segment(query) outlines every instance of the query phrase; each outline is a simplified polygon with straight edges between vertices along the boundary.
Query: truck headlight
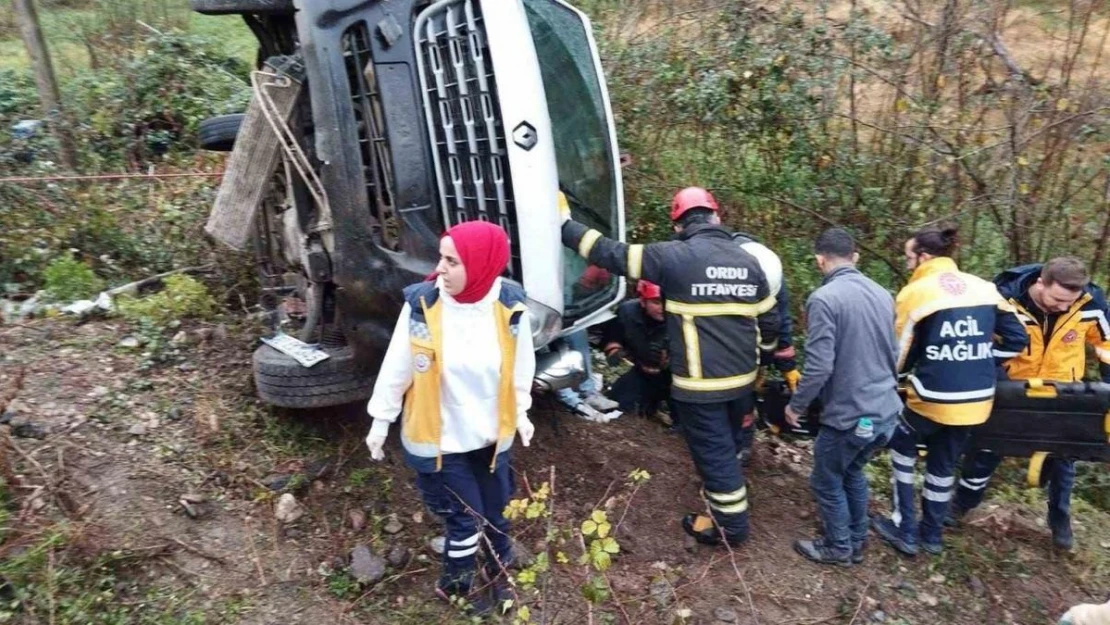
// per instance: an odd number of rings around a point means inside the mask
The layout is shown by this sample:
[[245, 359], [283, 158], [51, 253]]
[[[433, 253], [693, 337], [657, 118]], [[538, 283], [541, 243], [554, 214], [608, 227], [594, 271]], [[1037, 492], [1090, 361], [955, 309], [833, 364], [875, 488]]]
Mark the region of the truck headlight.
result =
[[529, 312], [534, 348], [538, 350], [545, 346], [557, 337], [562, 328], [562, 318], [559, 312], [529, 298], [525, 302]]

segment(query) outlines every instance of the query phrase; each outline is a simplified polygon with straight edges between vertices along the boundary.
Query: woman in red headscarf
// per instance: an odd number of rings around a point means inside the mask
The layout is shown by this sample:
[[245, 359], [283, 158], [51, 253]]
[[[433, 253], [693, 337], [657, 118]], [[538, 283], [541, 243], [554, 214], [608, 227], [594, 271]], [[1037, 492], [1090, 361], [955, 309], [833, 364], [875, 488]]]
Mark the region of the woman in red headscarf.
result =
[[405, 302], [367, 408], [374, 422], [366, 440], [375, 461], [384, 458], [383, 448], [390, 426], [402, 412], [401, 437], [406, 461], [417, 473], [417, 483], [426, 501], [444, 517], [447, 531], [442, 573], [435, 592], [442, 598], [464, 597], [473, 611], [484, 613], [491, 608], [490, 596], [475, 583], [478, 551], [484, 551], [493, 601], [509, 600], [506, 568], [513, 558], [508, 522], [502, 514], [513, 491], [508, 452], [516, 433], [527, 447], [535, 430], [527, 416], [536, 364], [523, 289], [500, 279], [510, 260], [507, 233], [492, 223], [476, 221], [453, 226], [440, 240], [440, 259], [433, 277], [404, 289]]

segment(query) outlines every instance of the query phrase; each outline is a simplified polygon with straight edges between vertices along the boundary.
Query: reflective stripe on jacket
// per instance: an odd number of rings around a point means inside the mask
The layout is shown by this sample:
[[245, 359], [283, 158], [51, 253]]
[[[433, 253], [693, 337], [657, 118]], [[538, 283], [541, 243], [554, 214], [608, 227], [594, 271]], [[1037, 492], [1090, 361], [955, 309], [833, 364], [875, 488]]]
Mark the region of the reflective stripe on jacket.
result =
[[[442, 314], [442, 304], [435, 282], [422, 282], [404, 289], [404, 299], [411, 308], [409, 331], [413, 368], [412, 384], [405, 393], [401, 437], [408, 463], [416, 470], [424, 473], [438, 471], [441, 466], [441, 420]], [[500, 295], [492, 310], [497, 320], [498, 340], [501, 356], [498, 392], [498, 431], [497, 450], [493, 462], [511, 446], [515, 433], [517, 416], [514, 377], [516, 354], [516, 337], [520, 331], [528, 332], [531, 328], [519, 328], [519, 322], [526, 309], [524, 290], [502, 281]]]
[[1000, 295], [993, 283], [959, 271], [952, 258], [938, 257], [922, 263], [896, 298], [896, 334], [899, 339], [899, 372], [908, 373], [907, 406], [913, 411], [937, 423], [962, 426], [982, 424], [991, 413], [997, 375], [996, 367], [1004, 358], [1025, 348], [1028, 339], [1014, 312], [1014, 307]]
[[630, 245], [603, 237], [601, 233], [575, 221], [567, 221], [563, 228], [563, 242], [593, 264], [633, 279], [646, 279], [659, 285], [665, 298], [673, 382], [672, 397], [682, 401], [705, 403], [732, 400], [749, 392], [757, 377], [759, 349], [772, 350], [777, 344], [779, 327], [776, 300], [758, 260], [734, 241], [729, 231], [719, 226], [700, 224], [686, 229], [669, 242]]

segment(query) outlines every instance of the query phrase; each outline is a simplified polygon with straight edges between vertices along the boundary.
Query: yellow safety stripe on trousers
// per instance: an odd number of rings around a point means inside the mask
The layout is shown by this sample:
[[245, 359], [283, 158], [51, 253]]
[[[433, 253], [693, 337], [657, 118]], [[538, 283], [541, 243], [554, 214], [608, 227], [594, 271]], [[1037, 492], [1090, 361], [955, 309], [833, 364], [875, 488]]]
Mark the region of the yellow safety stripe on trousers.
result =
[[746, 490], [746, 486], [743, 486], [739, 489], [729, 493], [716, 493], [706, 490], [703, 491], [706, 496], [711, 502], [726, 503], [731, 503], [746, 499], [747, 492]]
[[725, 514], [740, 514], [748, 509], [747, 491], [745, 485], [739, 489], [730, 493], [714, 493], [707, 490], [703, 491], [711, 508]]
[[711, 508], [725, 514], [739, 514], [744, 512], [747, 510], [749, 505], [746, 499], [737, 503], [725, 505], [717, 504], [712, 501], [709, 502]]
[[702, 376], [702, 372], [700, 350], [700, 344], [696, 326], [693, 317], [688, 315], [684, 315], [682, 324], [688, 372], [691, 378], [700, 379]]
[[588, 259], [593, 247], [602, 235], [600, 231], [590, 229], [581, 238], [578, 245], [578, 252], [581, 257]]
[[743, 303], [687, 303], [666, 299], [665, 306], [666, 312], [679, 315], [700, 316], [740, 316], [755, 317], [771, 310], [776, 305], [776, 299], [773, 295], [753, 304]]
[[627, 277], [634, 280], [640, 279], [642, 272], [642, 264], [643, 250], [644, 246], [641, 244], [633, 244], [628, 246], [627, 255]]
[[672, 376], [674, 386], [684, 390], [705, 392], [730, 390], [748, 385], [754, 382], [758, 374], [758, 370], [745, 374], [720, 378], [695, 378], [676, 375]]

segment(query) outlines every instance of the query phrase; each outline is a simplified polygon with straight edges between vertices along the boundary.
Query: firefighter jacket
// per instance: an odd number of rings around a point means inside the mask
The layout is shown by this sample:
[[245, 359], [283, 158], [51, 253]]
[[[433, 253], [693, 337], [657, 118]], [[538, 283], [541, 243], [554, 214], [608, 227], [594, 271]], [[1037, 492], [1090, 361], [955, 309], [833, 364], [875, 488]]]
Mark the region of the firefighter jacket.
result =
[[1092, 345], [1099, 361], [1101, 377], [1104, 382], [1110, 382], [1110, 326], [1107, 315], [1107, 304], [1101, 289], [1091, 283], [1086, 287], [1083, 294], [1068, 311], [1055, 315], [1053, 319], [1039, 310], [1027, 293], [1039, 276], [1043, 265], [1035, 264], [1013, 268], [998, 275], [994, 280], [1001, 294], [1016, 307], [1018, 316], [1029, 336], [1029, 345], [1004, 364], [1007, 374], [1012, 379], [1026, 379], [1035, 378], [1060, 381], [1082, 381], [1086, 367], [1086, 345]]
[[986, 421], [991, 412], [997, 375], [996, 368], [1005, 358], [1025, 348], [1028, 339], [1014, 312], [1014, 307], [1002, 297], [992, 283], [967, 273], [960, 272], [952, 258], [938, 257], [922, 263], [896, 298], [896, 335], [900, 341], [899, 372], [908, 374], [907, 407], [926, 418], [944, 425], [964, 426], [977, 425]]
[[616, 318], [605, 323], [602, 327], [602, 346], [616, 343], [622, 347], [630, 360], [639, 368], [647, 367], [665, 370], [669, 366], [668, 357], [668, 336], [665, 319], [659, 322], [646, 314], [639, 299], [624, 302], [617, 308]]
[[699, 224], [685, 229], [670, 241], [647, 244], [627, 244], [609, 239], [582, 224], [569, 220], [563, 225], [563, 243], [595, 265], [633, 279], [646, 279], [659, 285], [664, 295], [674, 399], [694, 403], [722, 402], [738, 398], [749, 392], [757, 376], [759, 351], [774, 349], [778, 339], [779, 321], [768, 280], [755, 256], [740, 247], [727, 229], [715, 225]]

